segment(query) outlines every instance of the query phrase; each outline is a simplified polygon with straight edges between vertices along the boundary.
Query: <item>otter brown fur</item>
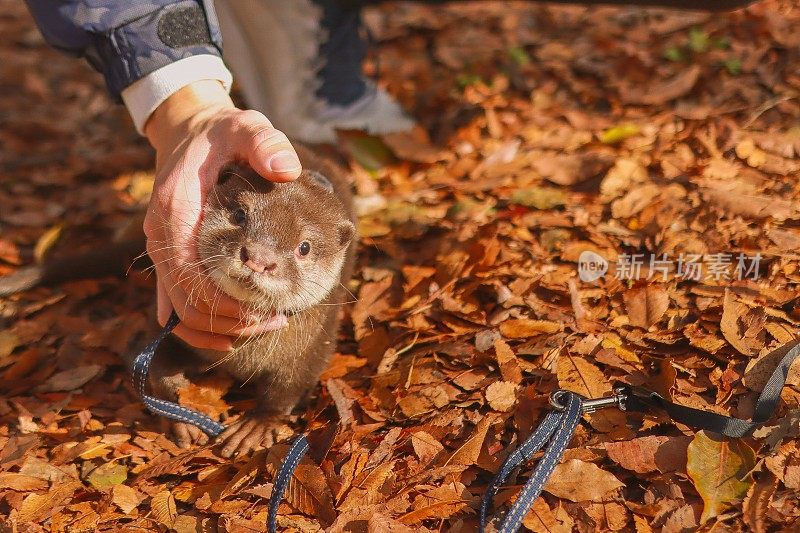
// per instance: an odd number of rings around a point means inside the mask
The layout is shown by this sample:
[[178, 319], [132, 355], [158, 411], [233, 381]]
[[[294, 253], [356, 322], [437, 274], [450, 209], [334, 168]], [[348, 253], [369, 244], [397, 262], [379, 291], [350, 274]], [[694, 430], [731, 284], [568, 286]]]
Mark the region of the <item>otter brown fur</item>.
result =
[[[248, 414], [221, 435], [223, 455], [246, 452], [271, 438], [273, 420], [289, 413], [305, 393], [316, 384], [336, 345], [340, 305], [348, 300], [347, 284], [352, 274], [355, 243], [355, 221], [349, 182], [339, 168], [300, 148], [299, 155], [306, 171], [294, 182], [277, 184], [266, 181], [247, 167], [235, 166], [225, 171], [204, 210], [198, 241], [198, 255], [205, 269], [220, 289], [230, 296], [247, 304], [258, 314], [284, 313], [289, 321], [286, 327], [239, 340], [231, 351], [224, 353], [207, 350], [192, 350], [197, 356], [226, 371], [241, 382], [254, 383], [258, 392], [256, 411]], [[177, 389], [187, 377], [173, 371], [165, 375], [153, 375], [154, 383], [161, 394], [177, 399]], [[191, 428], [178, 426], [177, 437], [184, 442]]]
[[[346, 286], [352, 274], [355, 252], [355, 219], [348, 176], [338, 166], [300, 146], [296, 149], [305, 170], [296, 181], [277, 184], [263, 179], [247, 166], [231, 165], [223, 172], [205, 204], [197, 241], [199, 261], [221, 291], [245, 303], [255, 315], [264, 317], [279, 313], [286, 314], [288, 324], [284, 328], [237, 340], [230, 352], [195, 349], [173, 338], [158, 349], [150, 371], [150, 381], [155, 394], [166, 400], [178, 401], [178, 391], [210, 367], [222, 369], [242, 383], [252, 383], [257, 391], [256, 410], [247, 413], [220, 435], [221, 453], [226, 456], [247, 452], [262, 444], [269, 445], [277, 421], [289, 412], [317, 382], [335, 348], [341, 305], [350, 298]], [[174, 422], [173, 430], [179, 446], [207, 440], [196, 427]], [[22, 288], [53, 280], [81, 277], [80, 269], [72, 274], [61, 272], [52, 277], [42, 276], [50, 266], [35, 272], [28, 271]], [[6, 279], [6, 287], [20, 287], [19, 283]], [[124, 356], [128, 363], [132, 362], [135, 351]]]

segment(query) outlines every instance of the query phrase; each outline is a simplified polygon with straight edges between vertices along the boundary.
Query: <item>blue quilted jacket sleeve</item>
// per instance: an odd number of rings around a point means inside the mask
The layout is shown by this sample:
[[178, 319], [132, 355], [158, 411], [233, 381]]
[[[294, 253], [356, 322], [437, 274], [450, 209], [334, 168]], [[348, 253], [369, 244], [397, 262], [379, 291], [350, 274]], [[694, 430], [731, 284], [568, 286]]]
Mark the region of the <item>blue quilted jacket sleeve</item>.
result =
[[206, 54], [221, 55], [222, 43], [219, 27], [211, 0], [25, 0], [46, 41], [56, 48], [74, 55], [85, 57], [94, 68], [103, 73], [110, 93], [119, 100], [119, 93], [136, 80], [170, 63], [195, 55]]

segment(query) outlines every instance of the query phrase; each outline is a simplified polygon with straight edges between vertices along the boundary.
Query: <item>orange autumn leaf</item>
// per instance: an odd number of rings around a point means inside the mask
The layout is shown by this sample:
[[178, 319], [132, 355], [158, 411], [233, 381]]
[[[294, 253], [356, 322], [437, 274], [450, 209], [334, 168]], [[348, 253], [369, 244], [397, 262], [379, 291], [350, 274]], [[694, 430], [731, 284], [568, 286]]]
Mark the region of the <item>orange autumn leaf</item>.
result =
[[513, 339], [521, 338], [525, 338], [546, 333], [554, 333], [560, 331], [561, 325], [554, 322], [544, 320], [522, 319], [513, 319], [503, 322], [500, 326], [500, 331], [505, 337]]
[[701, 523], [707, 522], [744, 497], [753, 482], [751, 472], [755, 464], [754, 450], [741, 440], [731, 440], [711, 436], [701, 430], [696, 434], [687, 451], [687, 472], [704, 503]]

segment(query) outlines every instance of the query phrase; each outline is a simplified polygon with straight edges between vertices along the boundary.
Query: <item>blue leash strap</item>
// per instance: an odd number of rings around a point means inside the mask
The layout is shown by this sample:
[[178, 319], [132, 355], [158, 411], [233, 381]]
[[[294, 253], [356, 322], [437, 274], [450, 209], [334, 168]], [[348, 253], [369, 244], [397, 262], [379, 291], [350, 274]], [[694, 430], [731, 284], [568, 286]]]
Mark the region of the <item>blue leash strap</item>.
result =
[[[180, 320], [174, 310], [167, 322], [160, 332], [158, 336], [137, 355], [132, 364], [132, 380], [133, 386], [147, 408], [154, 413], [171, 419], [193, 424], [212, 437], [219, 435], [226, 427], [222, 424], [216, 422], [206, 415], [179, 405], [173, 402], [162, 400], [146, 394], [147, 377], [151, 363], [157, 349], [161, 343], [175, 328], [179, 324]], [[275, 478], [272, 494], [270, 498], [267, 521], [267, 525], [269, 533], [275, 533], [277, 526], [277, 516], [279, 505], [288, 487], [291, 477], [299, 463], [309, 450], [309, 444], [305, 435], [300, 435], [292, 444]]]
[[551, 475], [553, 470], [560, 462], [568, 445], [574, 434], [582, 414], [618, 402], [618, 396], [606, 399], [584, 401], [582, 397], [572, 392], [560, 390], [551, 395], [552, 410], [547, 413], [539, 426], [527, 440], [506, 459], [485, 493], [480, 507], [480, 532], [485, 531], [488, 512], [499, 487], [506, 481], [512, 470], [524, 462], [529, 460], [546, 444], [544, 452], [519, 495], [500, 526], [498, 533], [512, 533], [517, 531], [521, 523]]
[[175, 420], [195, 425], [211, 437], [217, 436], [225, 429], [224, 425], [197, 411], [183, 407], [173, 402], [162, 400], [146, 394], [146, 387], [149, 368], [156, 351], [163, 340], [170, 334], [180, 321], [174, 310], [167, 322], [157, 337], [138, 354], [132, 363], [132, 383], [134, 388], [147, 408], [154, 413]]
[[289, 449], [287, 455], [281, 465], [275, 479], [269, 502], [267, 521], [268, 533], [275, 533], [277, 526], [277, 516], [280, 503], [287, 489], [292, 476], [299, 463], [309, 450], [309, 444], [305, 435], [301, 434], [292, 444]]
[[539, 495], [554, 469], [560, 462], [568, 445], [574, 434], [582, 414], [582, 400], [577, 394], [565, 391], [566, 401], [565, 409], [561, 411], [560, 422], [546, 447], [543, 455], [538, 462], [525, 485], [503, 521], [497, 533], [513, 533], [517, 531], [522, 521]]
[[494, 497], [502, 484], [506, 481], [512, 470], [522, 463], [531, 459], [550, 439], [557, 427], [561, 424], [563, 414], [552, 409], [547, 414], [539, 426], [522, 445], [509, 455], [498, 472], [492, 480], [483, 497], [480, 509], [480, 531], [485, 529], [487, 516]]
[[547, 443], [544, 452], [499, 529], [499, 533], [515, 533], [560, 460], [580, 421], [582, 414], [609, 407], [615, 407], [621, 410], [646, 412], [655, 409], [663, 410], [672, 420], [693, 428], [714, 432], [729, 438], [740, 438], [751, 435], [754, 430], [768, 421], [775, 412], [792, 363], [800, 357], [800, 340], [795, 340], [777, 349], [769, 355], [781, 358], [767, 381], [754, 406], [754, 415], [750, 421], [685, 406], [675, 403], [648, 389], [622, 384], [614, 388], [614, 394], [608, 397], [593, 399], [586, 399], [572, 392], [559, 390], [551, 394], [550, 400], [553, 410], [547, 413], [537, 429], [524, 443], [507, 458], [490, 484], [481, 504], [480, 515], [480, 531], [484, 531], [492, 499], [513, 470], [536, 453]]
[[[777, 349], [770, 355], [781, 357], [755, 404], [753, 417], [750, 421], [676, 404], [653, 391], [624, 384], [615, 388], [612, 396], [590, 400], [570, 391], [558, 390], [550, 395], [551, 410], [545, 416], [539, 426], [526, 441], [507, 457], [487, 489], [480, 506], [480, 532], [485, 530], [488, 512], [500, 486], [505, 482], [515, 468], [532, 457], [544, 447], [544, 451], [524, 486], [500, 526], [499, 533], [515, 533], [563, 456], [583, 414], [610, 407], [628, 411], [648, 411], [655, 408], [664, 411], [672, 420], [694, 428], [715, 432], [730, 438], [739, 438], [751, 435], [753, 430], [764, 424], [775, 412], [792, 363], [800, 357], [800, 340], [795, 340]], [[132, 383], [148, 410], [171, 419], [193, 424], [211, 436], [218, 436], [226, 427], [199, 412], [145, 394], [148, 371], [157, 348], [179, 323], [179, 318], [174, 311], [156, 339], [141, 351], [133, 361]], [[278, 508], [296, 468], [310, 448], [306, 435], [300, 435], [292, 444], [277, 473], [269, 503], [267, 526], [269, 533], [276, 533]]]

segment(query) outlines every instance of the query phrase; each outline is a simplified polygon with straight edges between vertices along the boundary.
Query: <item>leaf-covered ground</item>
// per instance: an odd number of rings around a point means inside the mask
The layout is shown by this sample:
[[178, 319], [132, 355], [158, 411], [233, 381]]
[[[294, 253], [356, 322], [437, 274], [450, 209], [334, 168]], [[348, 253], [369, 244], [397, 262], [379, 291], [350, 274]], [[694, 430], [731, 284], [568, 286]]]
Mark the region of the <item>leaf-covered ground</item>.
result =
[[[593, 397], [607, 394], [615, 381], [646, 385], [684, 404], [747, 418], [771, 365], [770, 350], [796, 337], [800, 323], [800, 183], [800, 7], [796, 2], [768, 0], [741, 12], [716, 15], [627, 8], [552, 7], [515, 2], [460, 3], [449, 7], [385, 6], [366, 15], [379, 44], [368, 65], [415, 115], [432, 138], [386, 138], [396, 157], [355, 134], [344, 137], [362, 214], [360, 263], [338, 353], [306, 409], [289, 430], [311, 429], [314, 455], [301, 465], [281, 509], [280, 526], [299, 531], [476, 531], [478, 502], [497, 466], [531, 431], [547, 406], [546, 394], [562, 387]], [[213, 448], [177, 449], [136, 399], [117, 355], [142, 336], [152, 304], [153, 278], [133, 271], [129, 278], [71, 282], [0, 300], [0, 514], [6, 531], [91, 531], [98, 530], [257, 531], [263, 528], [273, 472], [286, 449], [284, 444], [232, 462], [216, 456]], [[586, 416], [553, 478], [523, 524], [531, 531], [797, 531], [800, 527], [800, 451], [797, 447], [800, 375], [791, 372], [778, 419], [751, 439], [728, 443], [657, 417], [606, 411]], [[0, 3], [0, 276], [51, 253], [98, 245], [126, 223], [147, 195], [154, 160], [122, 109], [108, 100], [96, 73], [45, 46], [20, 2]], [[212, 378], [182, 395], [182, 401], [224, 418], [248, 408], [247, 396], [222, 378]], [[609, 261], [606, 275], [589, 283], [577, 277], [579, 255], [590, 250]], [[527, 478], [525, 468], [500, 491], [494, 506], [503, 512]]]

